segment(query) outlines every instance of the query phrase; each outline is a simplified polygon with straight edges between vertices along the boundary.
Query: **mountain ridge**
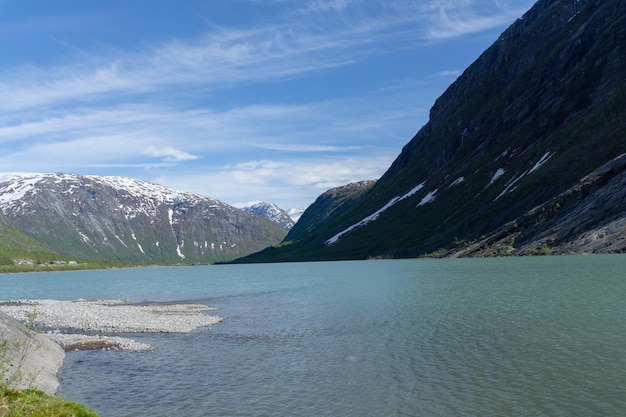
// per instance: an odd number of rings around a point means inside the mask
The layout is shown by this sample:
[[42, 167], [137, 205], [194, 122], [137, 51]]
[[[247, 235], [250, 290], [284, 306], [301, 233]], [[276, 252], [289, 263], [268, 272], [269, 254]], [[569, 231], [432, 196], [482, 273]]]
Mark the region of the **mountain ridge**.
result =
[[[511, 25], [433, 104], [429, 120], [405, 146], [386, 172], [369, 190], [350, 203], [337, 209], [322, 223], [301, 220], [298, 230], [307, 229], [307, 235], [296, 235], [293, 228], [279, 248], [270, 248], [240, 261], [253, 262], [303, 260], [361, 259], [373, 257], [456, 256], [484, 256], [497, 254], [580, 253], [585, 251], [582, 241], [586, 232], [601, 229], [610, 216], [618, 219], [625, 216], [620, 193], [610, 192], [605, 186], [622, 181], [625, 169], [619, 162], [626, 151], [626, 55], [626, 3], [613, 0], [540, 1]], [[584, 197], [591, 195], [605, 202], [604, 218], [584, 209]], [[567, 216], [577, 217], [566, 210], [577, 210], [584, 227], [568, 227]], [[592, 251], [626, 251], [624, 244], [593, 247]], [[603, 172], [602, 181], [588, 181], [598, 169]], [[317, 202], [307, 210], [326, 212]], [[547, 232], [540, 227], [557, 229], [546, 239]], [[557, 204], [559, 195], [567, 205]], [[610, 235], [618, 239], [620, 230]], [[602, 170], [606, 163], [614, 168]]]
[[259, 250], [266, 246], [280, 241], [285, 233], [277, 224], [259, 216], [250, 214], [214, 199], [197, 194], [175, 190], [156, 184], [124, 177], [85, 176], [70, 174], [11, 173], [0, 176], [0, 208], [8, 221], [23, 233], [53, 252], [84, 259], [111, 259], [130, 262], [189, 263], [200, 262], [205, 263], [222, 262]]

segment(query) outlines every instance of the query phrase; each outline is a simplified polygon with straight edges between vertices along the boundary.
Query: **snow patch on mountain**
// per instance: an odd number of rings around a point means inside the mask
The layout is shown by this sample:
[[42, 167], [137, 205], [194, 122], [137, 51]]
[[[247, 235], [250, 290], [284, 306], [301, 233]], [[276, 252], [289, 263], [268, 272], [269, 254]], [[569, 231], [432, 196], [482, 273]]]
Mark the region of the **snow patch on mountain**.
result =
[[90, 241], [89, 237], [88, 237], [83, 233], [79, 231], [80, 232], [78, 232], [81, 238], [85, 243], [89, 243]]
[[[107, 177], [56, 173], [0, 173], [0, 208], [4, 211], [8, 209], [19, 209], [19, 203], [27, 194], [36, 192], [38, 184], [44, 181], [49, 181], [62, 187], [61, 193], [71, 195], [83, 185], [86, 179], [95, 184], [109, 186], [118, 190], [122, 196], [136, 198], [142, 201], [141, 212], [149, 216], [156, 216], [156, 208], [161, 204], [173, 204], [184, 201], [191, 203], [203, 201], [212, 203], [215, 208], [222, 208], [227, 205], [216, 200], [193, 193], [173, 190], [161, 185], [129, 178], [112, 176]], [[119, 208], [128, 220], [137, 216], [136, 207], [131, 208], [120, 204]]]
[[505, 174], [505, 170], [501, 168], [499, 168], [495, 173], [491, 179], [488, 185], [489, 186], [496, 182], [497, 180]]
[[326, 246], [336, 243], [340, 237], [359, 227], [363, 226], [371, 222], [376, 220], [381, 214], [400, 201], [401, 201], [412, 196], [418, 192], [424, 187], [426, 182], [425, 181], [420, 184], [416, 186], [408, 192], [401, 196], [397, 196], [393, 198], [386, 204], [381, 208], [372, 214], [363, 219], [357, 223], [345, 229], [332, 237], [325, 242]]
[[435, 201], [436, 197], [435, 196], [438, 190], [439, 189], [435, 189], [435, 190], [428, 193], [422, 199], [418, 204], [417, 207], [423, 206], [434, 201]]
[[0, 209], [4, 210], [14, 206], [16, 201], [18, 201], [25, 197], [28, 193], [33, 191], [36, 185], [41, 179], [38, 174], [20, 173], [4, 173], [0, 175], [0, 185], [5, 182], [11, 185], [7, 187], [2, 187], [0, 194]]
[[[181, 260], [227, 261], [279, 242], [284, 236], [280, 229], [267, 220], [245, 213], [223, 202], [193, 193], [174, 190], [160, 185], [124, 177], [105, 177], [55, 173], [0, 173], [0, 210], [19, 227], [24, 227], [27, 231], [42, 230], [36, 237], [45, 245], [54, 249], [57, 244], [67, 251], [89, 257], [113, 257], [117, 259], [171, 261], [177, 262]], [[222, 239], [230, 243], [219, 244], [220, 253], [206, 250], [210, 244], [213, 250]], [[63, 231], [61, 236], [51, 232], [53, 223], [56, 231]], [[206, 240], [203, 248], [190, 242], [201, 242]], [[292, 220], [284, 214], [292, 225]], [[155, 246], [163, 249], [155, 250]]]
[[541, 158], [533, 167], [528, 173], [530, 174], [538, 169], [554, 155], [549, 152], [546, 152]]
[[510, 192], [515, 190], [517, 187], [517, 183], [530, 174], [537, 170], [555, 154], [549, 153], [551, 152], [546, 152], [540, 159], [539, 161], [534, 164], [532, 168], [524, 172], [507, 183], [504, 190], [496, 197], [494, 201], [497, 200], [504, 195]]
[[454, 186], [458, 185], [465, 181], [465, 178], [462, 176], [458, 178], [449, 185], [448, 188], [450, 188]]

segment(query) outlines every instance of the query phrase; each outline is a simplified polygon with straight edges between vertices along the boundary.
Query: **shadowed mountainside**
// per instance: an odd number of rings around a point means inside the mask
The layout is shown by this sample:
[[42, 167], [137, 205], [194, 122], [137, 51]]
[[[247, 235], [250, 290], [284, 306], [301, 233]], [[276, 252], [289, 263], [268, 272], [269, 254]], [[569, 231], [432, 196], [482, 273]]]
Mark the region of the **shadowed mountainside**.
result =
[[[333, 211], [327, 209], [334, 204], [322, 196], [309, 208], [281, 245], [239, 260], [245, 262], [351, 259], [363, 259], [371, 257], [464, 256], [553, 253], [619, 252], [625, 250], [626, 204], [624, 191], [626, 180], [626, 2], [615, 0], [540, 0], [523, 16], [511, 25], [433, 104], [429, 121], [403, 149], [386, 173], [372, 186], [345, 204], [337, 204]], [[330, 192], [338, 199], [346, 198], [341, 188]]]

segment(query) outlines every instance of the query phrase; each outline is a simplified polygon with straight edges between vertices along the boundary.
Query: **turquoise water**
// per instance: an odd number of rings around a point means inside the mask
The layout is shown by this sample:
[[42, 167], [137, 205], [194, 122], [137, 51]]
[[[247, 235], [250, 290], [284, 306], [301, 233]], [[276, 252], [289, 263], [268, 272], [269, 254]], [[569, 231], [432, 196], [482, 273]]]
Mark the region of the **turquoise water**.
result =
[[93, 407], [102, 417], [157, 416], [626, 416], [626, 256], [622, 255], [442, 260], [410, 260], [126, 269], [46, 274], [0, 275], [1, 298], [121, 298], [136, 301], [202, 301], [216, 308], [226, 320], [220, 325], [183, 335], [130, 335], [158, 347], [156, 352], [136, 353], [94, 351], [69, 353], [60, 376], [62, 395]]

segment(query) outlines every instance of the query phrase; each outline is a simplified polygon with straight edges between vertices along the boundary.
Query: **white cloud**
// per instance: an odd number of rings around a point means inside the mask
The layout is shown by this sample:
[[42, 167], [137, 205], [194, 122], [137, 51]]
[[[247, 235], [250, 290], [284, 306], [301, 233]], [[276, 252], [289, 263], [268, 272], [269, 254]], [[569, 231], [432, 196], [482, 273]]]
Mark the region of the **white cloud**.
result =
[[[128, 104], [103, 108], [82, 108], [74, 113], [58, 110], [51, 114], [31, 115], [32, 120], [21, 123], [10, 116], [0, 115], [0, 142], [5, 141], [19, 145], [0, 156], [0, 165], [5, 170], [58, 171], [104, 175], [123, 175], [148, 180], [159, 178], [167, 185], [190, 191], [194, 191], [228, 202], [247, 201], [253, 199], [286, 201], [289, 206], [304, 207], [326, 189], [354, 181], [379, 177], [417, 128], [416, 120], [427, 118], [428, 108], [407, 107], [406, 103], [418, 94], [424, 96], [433, 83], [402, 79], [381, 89], [334, 101], [313, 102], [300, 105], [250, 105], [223, 110], [207, 108], [181, 109], [172, 104]], [[277, 152], [288, 159], [279, 161]]]
[[151, 157], [162, 158], [164, 162], [176, 162], [194, 160], [200, 158], [199, 156], [190, 154], [175, 148], [168, 146], [149, 146], [143, 153]]
[[271, 143], [257, 144], [256, 146], [260, 148], [278, 151], [311, 153], [309, 152], [347, 152], [356, 150], [361, 148], [358, 146], [347, 146], [325, 145], [307, 144]]
[[[410, 68], [417, 73], [385, 78], [382, 82], [359, 86], [349, 93], [334, 94], [332, 85], [303, 89], [298, 97], [271, 89], [289, 89], [285, 85], [309, 76], [324, 76], [339, 66], [349, 74], [350, 67], [382, 61], [387, 54], [407, 48], [414, 54], [416, 45], [445, 40], [489, 28], [513, 18], [516, 13], [494, 0], [439, 0], [426, 3], [404, 0], [385, 2], [369, 0], [311, 0], [307, 2], [294, 2], [269, 23], [233, 28], [211, 26], [210, 32], [192, 37], [143, 42], [138, 49], [84, 48], [79, 52], [68, 50], [61, 64], [45, 67], [31, 65], [7, 66], [0, 70], [0, 96], [12, 98], [0, 101], [0, 164], [4, 170], [55, 171], [132, 176], [149, 180], [154, 178], [181, 189], [198, 192], [226, 201], [281, 200], [300, 207], [326, 189], [353, 181], [380, 177], [403, 146], [427, 119], [430, 105], [458, 72], [428, 68], [429, 74], [419, 74], [421, 64]], [[248, 90], [260, 87], [262, 92], [252, 96]]]
[[336, 11], [340, 11], [345, 9], [349, 6], [350, 2], [349, 0], [312, 0], [307, 2], [307, 8], [312, 11], [317, 12]]
[[[395, 48], [406, 48], [422, 39], [444, 39], [466, 35], [501, 25], [519, 15], [521, 10], [509, 10], [495, 4], [489, 13], [476, 14], [468, 1], [439, 1], [426, 6], [416, 7], [413, 2], [400, 2], [386, 4], [366, 3], [375, 16], [355, 13], [330, 21], [323, 12], [318, 19], [302, 19], [246, 29], [218, 29], [195, 39], [174, 39], [150, 46], [139, 52], [118, 51], [88, 55], [83, 53], [76, 56], [77, 61], [70, 64], [45, 69], [32, 66], [24, 66], [0, 72], [0, 95], [13, 99], [0, 101], [0, 111], [11, 112], [40, 106], [76, 104], [91, 101], [150, 94], [166, 94], [184, 85], [200, 85], [204, 91], [221, 90], [237, 85], [271, 81], [318, 72], [360, 61], [366, 56], [384, 54]], [[349, 7], [347, 1], [337, 0], [328, 2], [315, 1], [308, 3], [308, 10], [342, 10]]]
[[248, 201], [271, 201], [283, 208], [306, 208], [320, 194], [330, 188], [365, 179], [377, 179], [389, 165], [394, 157], [390, 155], [385, 157], [370, 157], [366, 159], [337, 159], [330, 161], [325, 159], [280, 161], [262, 160], [243, 162], [234, 166], [225, 166], [215, 170], [202, 170], [192, 173], [172, 173], [154, 178], [154, 181], [171, 187], [190, 191], [239, 205]]
[[432, 40], [442, 40], [461, 37], [495, 28], [504, 25], [523, 14], [532, 2], [520, 0], [511, 2], [516, 3], [518, 7], [514, 7], [497, 0], [437, 0], [426, 4], [423, 10], [427, 13], [429, 21], [426, 33], [426, 38]]
[[457, 77], [462, 74], [462, 70], [442, 70], [433, 75], [432, 77]]

